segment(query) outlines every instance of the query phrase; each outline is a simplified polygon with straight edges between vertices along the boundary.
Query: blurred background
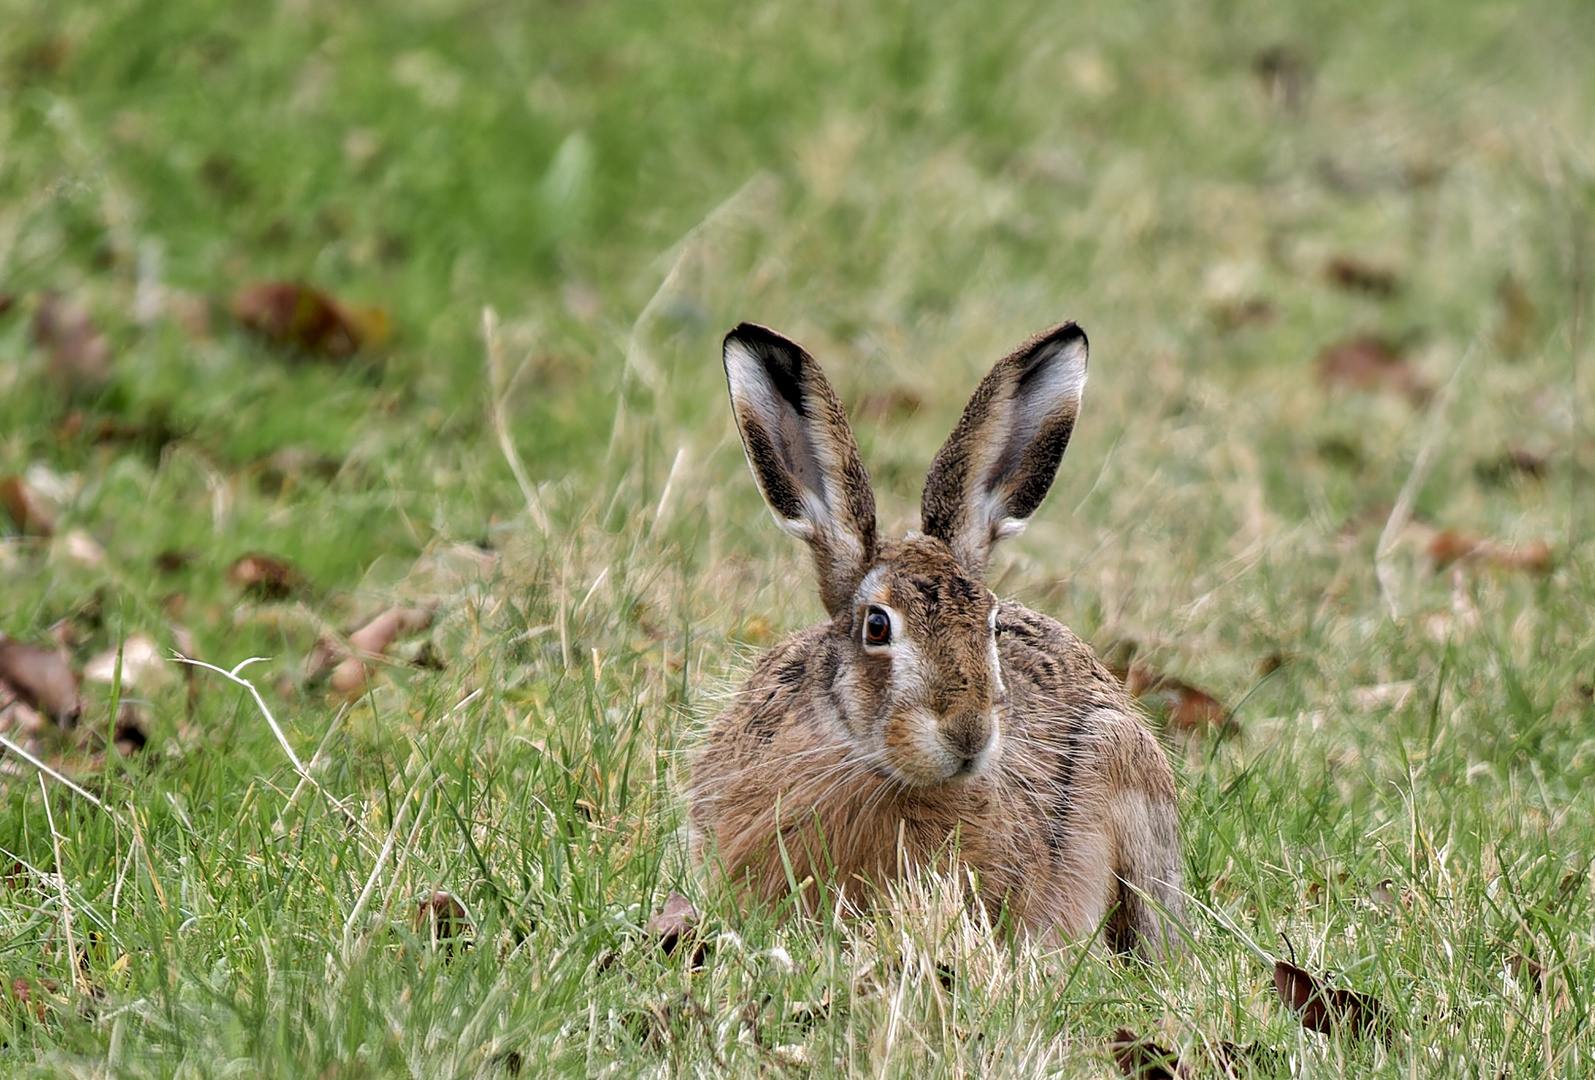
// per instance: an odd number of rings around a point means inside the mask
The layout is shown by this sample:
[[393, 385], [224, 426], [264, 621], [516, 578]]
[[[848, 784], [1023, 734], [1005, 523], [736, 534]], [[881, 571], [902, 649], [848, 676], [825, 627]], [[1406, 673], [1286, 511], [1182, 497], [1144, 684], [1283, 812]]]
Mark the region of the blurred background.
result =
[[[1594, 92], [1586, 76], [1595, 15], [1583, 4], [1073, 4], [396, 3], [8, 3], [0, 95], [0, 475], [26, 479], [42, 514], [83, 530], [129, 574], [121, 603], [148, 611], [173, 590], [220, 602], [227, 569], [247, 550], [276, 554], [321, 590], [357, 590], [379, 561], [509, 528], [526, 503], [486, 419], [496, 399], [530, 484], [562, 490], [569, 522], [601, 503], [606, 527], [653, 503], [676, 465], [694, 503], [726, 495], [681, 542], [689, 556], [766, 543], [767, 527], [737, 463], [717, 360], [719, 334], [742, 318], [768, 323], [803, 341], [827, 366], [853, 413], [891, 525], [910, 527], [924, 466], [984, 366], [1034, 331], [1072, 317], [1092, 334], [1094, 371], [1085, 419], [1050, 509], [1024, 546], [1054, 580], [1091, 568], [1084, 619], [1143, 634], [1210, 591], [1219, 561], [1315, 557], [1286, 576], [1312, 596], [1336, 579], [1334, 538], [1384, 524], [1420, 448], [1424, 410], [1470, 355], [1414, 506], [1419, 518], [1500, 543], [1579, 541], [1590, 522], [1578, 479], [1591, 467], [1585, 346]], [[9, 632], [38, 631], [80, 600], [83, 582], [56, 582], [14, 538], [5, 544]], [[485, 306], [499, 316], [500, 384], [492, 388], [480, 324]], [[149, 559], [164, 552], [168, 583], [147, 585]]]
[[[1591, 729], [1595, 373], [1589, 357], [1595, 187], [1595, 7], [1580, 0], [1351, 2], [657, 2], [0, 0], [0, 632], [32, 649], [0, 663], [0, 728], [66, 770], [119, 790], [183, 791], [204, 829], [254, 828], [232, 808], [263, 772], [294, 785], [277, 742], [234, 690], [158, 663], [171, 650], [250, 670], [303, 754], [326, 748], [351, 799], [377, 798], [415, 745], [504, 771], [481, 816], [509, 831], [616, 814], [665, 854], [597, 846], [577, 854], [600, 884], [573, 899], [540, 861], [544, 834], [500, 835], [483, 856], [445, 828], [407, 874], [478, 881], [474, 898], [540, 896], [591, 916], [650, 899], [676, 848], [680, 750], [756, 650], [820, 616], [804, 554], [772, 527], [745, 469], [726, 402], [718, 341], [739, 320], [764, 322], [805, 343], [849, 406], [889, 529], [913, 528], [926, 465], [986, 367], [1035, 331], [1074, 318], [1091, 334], [1092, 372], [1083, 417], [1048, 505], [992, 567], [993, 586], [1064, 620], [1099, 648], [1160, 716], [1182, 762], [1193, 885], [1267, 915], [1303, 883], [1390, 878], [1372, 833], [1407, 814], [1456, 814], [1478, 857], [1498, 826], [1542, 854], [1588, 846], [1589, 810], [1569, 810], [1595, 766]], [[150, 796], [160, 873], [184, 880], [187, 818]], [[6, 849], [54, 857], [27, 821], [37, 788], [7, 783]], [[1419, 843], [1389, 857], [1425, 888]], [[233, 947], [223, 918], [192, 970]], [[336, 925], [308, 904], [305, 940]], [[659, 773], [618, 766], [658, 749]]]

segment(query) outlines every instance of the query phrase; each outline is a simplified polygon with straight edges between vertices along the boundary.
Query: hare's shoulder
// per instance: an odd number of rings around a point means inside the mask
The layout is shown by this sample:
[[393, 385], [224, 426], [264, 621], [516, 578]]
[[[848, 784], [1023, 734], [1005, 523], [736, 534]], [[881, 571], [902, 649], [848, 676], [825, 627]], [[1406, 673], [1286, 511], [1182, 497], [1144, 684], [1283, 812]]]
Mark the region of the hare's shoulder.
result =
[[1047, 686], [1077, 686], [1083, 688], [1098, 684], [1107, 689], [1118, 689], [1122, 685], [1100, 661], [1093, 650], [1067, 627], [1050, 617], [1030, 609], [1014, 600], [1000, 601], [997, 620], [998, 644], [1006, 675], [1010, 669], [1028, 675]]
[[1017, 602], [1006, 599], [1000, 603], [997, 622], [999, 652], [1004, 678], [1015, 692], [1050, 699], [1074, 714], [1102, 710], [1137, 715], [1139, 711], [1117, 678], [1104, 666], [1091, 648], [1064, 625]]

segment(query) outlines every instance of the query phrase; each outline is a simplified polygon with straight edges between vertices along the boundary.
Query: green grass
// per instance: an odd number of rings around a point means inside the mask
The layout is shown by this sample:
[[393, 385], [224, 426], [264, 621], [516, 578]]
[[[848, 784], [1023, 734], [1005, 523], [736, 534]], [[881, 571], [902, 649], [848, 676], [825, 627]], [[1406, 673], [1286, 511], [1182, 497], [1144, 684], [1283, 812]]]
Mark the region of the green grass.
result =
[[[26, 865], [0, 893], [0, 974], [31, 986], [30, 1006], [0, 995], [0, 1072], [84, 1076], [706, 1075], [1113, 1075], [1107, 1040], [1122, 1025], [1189, 1054], [1220, 1038], [1275, 1049], [1278, 1075], [1583, 1076], [1591, 1067], [1595, 733], [1595, 378], [1589, 358], [1595, 16], [1585, 3], [1077, 4], [462, 3], [0, 3], [0, 289], [21, 299], [0, 321], [0, 472], [59, 481], [60, 526], [47, 541], [0, 533], [0, 633], [41, 642], [62, 619], [79, 663], [135, 633], [172, 648], [182, 626], [201, 660], [244, 668], [319, 786], [305, 788], [249, 695], [208, 671], [138, 685], [152, 740], [135, 756], [102, 755], [114, 695], [92, 683], [83, 727], [34, 739], [35, 751], [100, 798], [102, 809], [7, 753], [0, 778], [0, 859]], [[684, 857], [682, 792], [693, 742], [759, 648], [819, 617], [805, 556], [772, 527], [742, 462], [718, 367], [718, 337], [742, 318], [778, 326], [818, 355], [852, 409], [888, 528], [911, 528], [926, 465], [985, 366], [1032, 332], [1068, 317], [1087, 326], [1095, 354], [1084, 416], [1050, 501], [989, 577], [1099, 646], [1134, 637], [1147, 660], [1236, 706], [1237, 737], [1166, 736], [1180, 776], [1194, 941], [1177, 966], [1128, 969], [1093, 950], [1022, 948], [916, 894], [857, 924], [779, 922], [702, 891]], [[243, 335], [222, 314], [239, 285], [295, 277], [391, 315], [393, 338], [346, 364], [288, 356]], [[351, 704], [303, 674], [315, 640], [397, 602], [437, 604], [427, 641], [442, 670], [393, 663]], [[1245, 940], [1380, 999], [1397, 1020], [1390, 1048], [1303, 1032]], [[1432, 567], [1414, 530], [1380, 558], [1377, 538], [1428, 442], [1427, 470], [1410, 493], [1418, 525], [1553, 546], [1553, 572]], [[89, 309], [113, 347], [110, 384], [64, 401], [31, 334], [31, 311], [52, 290]], [[1398, 340], [1445, 404], [1323, 388], [1312, 374], [1321, 347], [1365, 330]], [[707, 912], [703, 969], [657, 950], [643, 925], [674, 889]], [[287, 558], [309, 583], [284, 603], [242, 598], [224, 571], [249, 550]], [[537, 504], [531, 510], [493, 433], [482, 309], [498, 312], [502, 406]], [[416, 904], [437, 888], [461, 898], [475, 930], [450, 953], [416, 930]], [[1342, 254], [1393, 270], [1400, 287], [1387, 299], [1333, 288], [1323, 266]], [[1293, 108], [1257, 74], [1257, 57], [1277, 45], [1310, 69]], [[147, 432], [106, 445], [60, 430], [69, 407]], [[1518, 445], [1545, 456], [1543, 479], [1489, 472]], [[215, 297], [208, 334], [183, 329], [183, 298]], [[1546, 965], [1543, 991], [1503, 970], [1513, 952]], [[1222, 312], [1257, 297], [1273, 319], [1227, 328]], [[98, 565], [72, 556], [75, 529], [105, 549]], [[168, 297], [151, 319], [138, 318], [139, 283]], [[1533, 310], [1514, 318], [1500, 296], [1509, 278]]]

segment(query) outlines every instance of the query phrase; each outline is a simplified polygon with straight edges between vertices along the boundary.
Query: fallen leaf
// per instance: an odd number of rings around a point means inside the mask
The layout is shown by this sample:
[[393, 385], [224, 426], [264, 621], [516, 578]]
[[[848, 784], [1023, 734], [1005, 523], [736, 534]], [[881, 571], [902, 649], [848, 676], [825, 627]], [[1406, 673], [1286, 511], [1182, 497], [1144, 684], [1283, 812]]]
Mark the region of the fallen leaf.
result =
[[1181, 1080], [1192, 1075], [1191, 1070], [1182, 1064], [1175, 1053], [1148, 1038], [1139, 1037], [1127, 1029], [1121, 1027], [1115, 1033], [1110, 1045], [1115, 1060], [1123, 1074], [1133, 1080]]
[[266, 458], [255, 462], [250, 467], [263, 491], [276, 497], [292, 491], [302, 477], [312, 477], [326, 482], [336, 477], [343, 463], [340, 459], [300, 447], [287, 447], [276, 451]]
[[451, 953], [458, 940], [469, 937], [473, 930], [468, 914], [463, 904], [448, 891], [435, 891], [418, 903], [414, 923], [415, 932], [429, 941], [435, 946], [440, 946]]
[[251, 595], [263, 600], [282, 600], [304, 587], [305, 579], [301, 573], [285, 561], [260, 553], [248, 553], [237, 559], [226, 572], [227, 580]]
[[24, 703], [48, 715], [61, 727], [72, 727], [82, 713], [84, 705], [78, 689], [78, 678], [64, 649], [47, 649], [28, 645], [0, 636], [0, 681]]
[[1255, 671], [1258, 678], [1263, 678], [1277, 671], [1296, 658], [1288, 653], [1276, 650], [1259, 659], [1255, 666]]
[[7, 292], [0, 292], [0, 317], [2, 317], [10, 312], [15, 306], [17, 302], [17, 298], [15, 294]]
[[1399, 291], [1399, 279], [1393, 270], [1344, 255], [1337, 255], [1327, 261], [1323, 271], [1325, 280], [1332, 285], [1345, 291], [1362, 293], [1380, 299], [1389, 299]]
[[[1178, 730], [1192, 732], [1213, 730], [1223, 734], [1232, 734], [1238, 730], [1238, 724], [1221, 702], [1206, 692], [1172, 676], [1147, 673], [1142, 677], [1147, 680], [1145, 688], [1135, 696], [1153, 704], [1154, 708], [1162, 712], [1171, 726]], [[1136, 678], [1136, 669], [1132, 669], [1131, 677]]]
[[1273, 303], [1263, 297], [1252, 297], [1218, 304], [1212, 311], [1212, 319], [1220, 331], [1233, 331], [1249, 325], [1261, 325], [1271, 323], [1277, 319], [1279, 313]]
[[1519, 570], [1541, 575], [1549, 574], [1554, 568], [1554, 556], [1549, 544], [1542, 540], [1531, 541], [1518, 545], [1505, 544], [1455, 530], [1440, 530], [1431, 537], [1426, 550], [1437, 571], [1456, 562], [1480, 564], [1503, 570]]
[[38, 491], [20, 476], [8, 476], [0, 479], [0, 501], [21, 533], [28, 536], [50, 537], [55, 529], [55, 511]]
[[278, 281], [253, 284], [240, 289], [231, 300], [230, 312], [240, 326], [259, 335], [272, 345], [333, 359], [345, 359], [355, 354], [363, 345], [380, 343], [389, 333], [389, 317], [383, 309], [343, 304], [324, 292], [298, 282]]
[[1382, 880], [1375, 885], [1371, 891], [1372, 900], [1377, 906], [1387, 912], [1398, 912], [1407, 905], [1409, 899], [1405, 891], [1397, 892], [1393, 887], [1393, 880], [1388, 878]]
[[1393, 1036], [1391, 1023], [1382, 1005], [1374, 997], [1345, 989], [1324, 987], [1316, 977], [1296, 965], [1281, 960], [1276, 962], [1274, 977], [1275, 988], [1283, 1002], [1295, 1013], [1306, 1029], [1328, 1035], [1343, 1030], [1353, 1036], [1375, 1035], [1388, 1044]]
[[112, 743], [125, 758], [147, 747], [149, 723], [140, 709], [131, 702], [125, 702], [119, 707], [116, 720], [112, 732]]
[[0, 1004], [5, 1005], [4, 1012], [14, 1015], [18, 1013], [27, 1014], [31, 1013], [37, 1021], [43, 1022], [47, 1016], [45, 995], [39, 995], [39, 1000], [33, 1001], [35, 996], [30, 981], [22, 977], [15, 977], [9, 983], [9, 995], [0, 998]]
[[164, 291], [163, 304], [165, 312], [176, 321], [188, 338], [197, 341], [208, 341], [212, 335], [212, 300], [202, 295], [168, 287]]
[[106, 556], [105, 550], [86, 530], [76, 528], [69, 531], [61, 540], [67, 557], [83, 566], [98, 567], [104, 563]]
[[147, 688], [171, 673], [157, 644], [148, 634], [136, 633], [127, 637], [125, 641], [94, 656], [84, 665], [84, 680], [108, 685], [114, 683], [119, 650], [121, 654], [121, 679], [124, 690], [131, 688]]
[[1391, 392], [1401, 394], [1419, 406], [1432, 397], [1432, 391], [1396, 346], [1385, 339], [1372, 335], [1361, 335], [1329, 345], [1318, 354], [1316, 362], [1320, 382], [1327, 387], [1343, 386], [1355, 390]]
[[95, 394], [109, 382], [111, 375], [110, 347], [87, 313], [54, 293], [46, 293], [34, 317], [33, 330], [36, 343], [48, 352], [48, 376], [61, 392], [69, 397]]
[[1125, 639], [1111, 645], [1105, 657], [1109, 669], [1125, 686], [1129, 693], [1144, 702], [1173, 728], [1187, 732], [1215, 730], [1223, 734], [1232, 734], [1238, 730], [1238, 724], [1221, 703], [1211, 695], [1173, 676], [1169, 676], [1133, 659], [1138, 647], [1135, 642]]
[[1236, 1078], [1248, 1076], [1254, 1068], [1264, 1075], [1277, 1075], [1280, 1070], [1280, 1057], [1277, 1051], [1257, 1042], [1237, 1044], [1227, 1040], [1221, 1040], [1215, 1044], [1209, 1044], [1207, 1048], [1209, 1060], [1220, 1078]]
[[1546, 478], [1549, 464], [1547, 456], [1522, 447], [1511, 447], [1494, 459], [1479, 461], [1474, 467], [1475, 476], [1482, 482], [1494, 486], [1503, 486], [1517, 479], [1540, 481]]
[[1502, 309], [1502, 319], [1495, 332], [1494, 338], [1498, 350], [1506, 357], [1519, 357], [1525, 350], [1538, 320], [1538, 311], [1520, 281], [1513, 274], [1509, 273], [1502, 278], [1496, 293]]
[[1520, 984], [1532, 984], [1531, 988], [1536, 991], [1543, 988], [1545, 969], [1543, 965], [1519, 952], [1514, 952], [1507, 957], [1506, 964], [1512, 975]]
[[1253, 58], [1252, 69], [1260, 81], [1273, 104], [1287, 113], [1299, 113], [1304, 107], [1311, 88], [1313, 73], [1311, 61], [1300, 49], [1288, 44], [1277, 44], [1258, 51]]
[[905, 387], [890, 387], [866, 394], [853, 411], [858, 418], [869, 420], [882, 420], [911, 417], [919, 412], [924, 404], [921, 396], [913, 390]]
[[177, 549], [166, 549], [153, 556], [152, 565], [158, 572], [165, 574], [175, 573], [185, 568], [191, 564], [195, 557], [193, 552]]
[[669, 957], [684, 940], [697, 942], [690, 961], [693, 967], [701, 966], [706, 949], [705, 943], [697, 940], [697, 928], [701, 917], [699, 913], [687, 898], [677, 892], [670, 892], [662, 910], [654, 915], [645, 926], [645, 931], [658, 938], [658, 948]]
[[363, 689], [371, 673], [371, 661], [385, 657], [389, 648], [399, 636], [417, 633], [429, 627], [435, 612], [429, 607], [389, 608], [349, 635], [350, 650], [343, 650], [334, 643], [319, 641], [307, 667], [313, 675], [338, 655], [344, 656], [331, 676], [331, 685], [340, 694], [353, 694]]

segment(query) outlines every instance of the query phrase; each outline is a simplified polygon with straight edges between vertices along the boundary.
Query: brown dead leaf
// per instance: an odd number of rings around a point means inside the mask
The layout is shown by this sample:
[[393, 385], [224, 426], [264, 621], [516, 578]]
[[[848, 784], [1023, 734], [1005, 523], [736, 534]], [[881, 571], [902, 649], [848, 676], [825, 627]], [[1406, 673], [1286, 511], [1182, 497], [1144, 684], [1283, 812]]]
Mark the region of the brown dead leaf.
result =
[[897, 386], [870, 392], [864, 396], [853, 412], [861, 419], [878, 421], [915, 416], [922, 408], [924, 403], [920, 394], [909, 388]]
[[46, 1001], [48, 987], [45, 994], [36, 994], [28, 978], [16, 977], [9, 982], [9, 994], [0, 995], [0, 1014], [21, 1015], [31, 1014], [35, 1020], [42, 1022], [47, 1018]]
[[1502, 317], [1494, 335], [1497, 348], [1504, 356], [1516, 358], [1525, 351], [1538, 321], [1538, 312], [1523, 285], [1513, 274], [1508, 273], [1502, 279], [1498, 287], [1497, 294], [1502, 310]]
[[666, 956], [673, 955], [682, 942], [694, 942], [694, 947], [691, 962], [692, 967], [701, 966], [706, 950], [706, 944], [698, 939], [697, 929], [701, 918], [700, 914], [687, 898], [677, 892], [670, 892], [662, 910], [654, 915], [645, 926], [645, 931], [658, 938], [658, 947]]
[[155, 555], [152, 560], [152, 565], [154, 569], [163, 574], [170, 574], [175, 573], [189, 566], [194, 560], [195, 556], [193, 552], [179, 549], [165, 549]]
[[362, 691], [371, 673], [371, 661], [383, 659], [394, 641], [402, 635], [416, 634], [430, 626], [434, 613], [431, 607], [389, 608], [349, 635], [349, 650], [342, 649], [334, 642], [319, 640], [307, 666], [312, 675], [340, 656], [344, 657], [331, 675], [331, 686], [340, 694], [351, 695]]
[[1329, 345], [1318, 354], [1316, 362], [1320, 382], [1327, 388], [1343, 387], [1355, 390], [1391, 392], [1405, 396], [1416, 405], [1421, 405], [1432, 396], [1432, 390], [1398, 348], [1386, 339], [1370, 334], [1364, 334]]
[[1303, 51], [1292, 45], [1280, 43], [1260, 50], [1253, 58], [1252, 68], [1274, 106], [1288, 113], [1297, 114], [1304, 108], [1313, 80], [1313, 65]]
[[1543, 965], [1519, 952], [1514, 952], [1507, 957], [1506, 964], [1512, 975], [1519, 983], [1537, 991], [1543, 988], [1545, 973], [1545, 969]]
[[1405, 906], [1406, 898], [1404, 894], [1399, 894], [1392, 888], [1394, 880], [1387, 878], [1377, 883], [1371, 891], [1371, 898], [1377, 906], [1387, 912], [1396, 912]]
[[343, 304], [326, 293], [299, 282], [277, 281], [252, 284], [240, 289], [231, 300], [230, 313], [240, 326], [259, 335], [272, 345], [332, 359], [347, 359], [366, 345], [379, 344], [389, 332], [389, 317], [382, 309]]
[[[1210, 694], [1175, 677], [1161, 673], [1141, 662], [1129, 660], [1135, 647], [1121, 643], [1110, 651], [1109, 668], [1131, 694], [1144, 702], [1154, 712], [1162, 716], [1171, 727], [1182, 732], [1216, 731], [1222, 734], [1233, 734], [1238, 728], [1238, 724], [1221, 703]], [[1128, 666], [1116, 666], [1115, 659]]]
[[213, 319], [212, 311], [213, 301], [206, 296], [169, 287], [165, 289], [164, 310], [178, 325], [189, 339], [196, 341], [206, 341], [211, 338]]
[[146, 689], [170, 677], [172, 673], [166, 664], [159, 647], [152, 637], [143, 633], [133, 633], [119, 646], [114, 646], [97, 654], [86, 662], [83, 674], [86, 681], [110, 685], [115, 681], [119, 651], [121, 655], [121, 681], [124, 689]]
[[48, 537], [54, 533], [56, 523], [54, 510], [39, 492], [20, 476], [8, 476], [0, 479], [0, 501], [22, 535]]
[[260, 553], [249, 553], [242, 556], [231, 565], [226, 573], [227, 580], [258, 599], [269, 600], [283, 600], [305, 586], [305, 579], [299, 571], [283, 560]]
[[61, 392], [68, 397], [91, 396], [103, 388], [111, 378], [110, 347], [87, 313], [54, 293], [46, 293], [34, 317], [33, 330], [36, 343], [48, 352], [48, 376]]
[[1276, 962], [1274, 977], [1275, 987], [1282, 1000], [1297, 1015], [1304, 1028], [1327, 1035], [1343, 1030], [1353, 1036], [1373, 1035], [1388, 1044], [1393, 1037], [1392, 1025], [1384, 1008], [1374, 997], [1346, 989], [1324, 987], [1319, 979], [1294, 964], [1281, 960]]
[[0, 317], [2, 317], [10, 312], [15, 306], [17, 302], [17, 298], [14, 293], [6, 292], [0, 292]]
[[1549, 467], [1548, 456], [1523, 447], [1509, 447], [1497, 458], [1478, 461], [1474, 467], [1475, 476], [1483, 483], [1497, 487], [1504, 486], [1515, 480], [1542, 481], [1546, 477]]
[[1148, 1038], [1139, 1037], [1127, 1029], [1121, 1027], [1115, 1033], [1110, 1045], [1115, 1060], [1123, 1074], [1133, 1080], [1182, 1080], [1192, 1076], [1192, 1070], [1181, 1062], [1178, 1055]]
[[1430, 539], [1425, 550], [1437, 570], [1460, 561], [1503, 570], [1524, 571], [1539, 575], [1549, 574], [1554, 568], [1554, 554], [1548, 542], [1541, 540], [1531, 541], [1518, 545], [1505, 544], [1456, 530], [1439, 530]]
[[1278, 318], [1278, 312], [1273, 303], [1264, 297], [1255, 296], [1216, 305], [1211, 311], [1213, 322], [1220, 331], [1234, 331], [1247, 326], [1270, 324]]
[[72, 727], [82, 713], [84, 705], [78, 688], [79, 679], [64, 648], [48, 649], [28, 645], [0, 636], [0, 684], [14, 693], [23, 703], [51, 717], [61, 727]]
[[116, 720], [113, 726], [112, 737], [113, 745], [125, 758], [145, 749], [148, 743], [149, 722], [142, 709], [130, 702], [123, 702], [119, 708]]
[[1400, 283], [1396, 273], [1387, 267], [1376, 265], [1348, 255], [1335, 255], [1326, 262], [1323, 273], [1326, 281], [1334, 287], [1350, 292], [1360, 293], [1379, 299], [1389, 299], [1399, 291]]
[[414, 921], [415, 934], [451, 953], [456, 944], [473, 933], [473, 928], [464, 905], [449, 892], [440, 890], [434, 892], [419, 902]]

